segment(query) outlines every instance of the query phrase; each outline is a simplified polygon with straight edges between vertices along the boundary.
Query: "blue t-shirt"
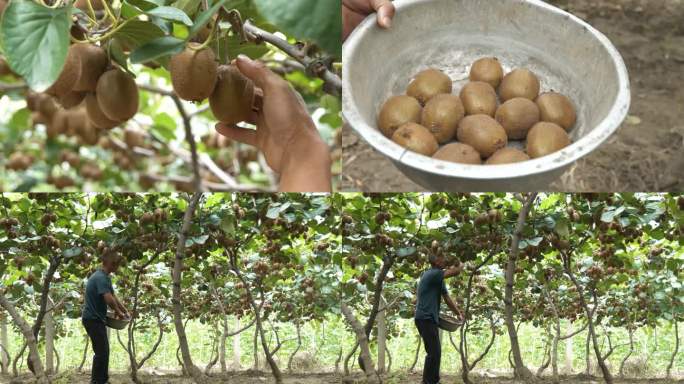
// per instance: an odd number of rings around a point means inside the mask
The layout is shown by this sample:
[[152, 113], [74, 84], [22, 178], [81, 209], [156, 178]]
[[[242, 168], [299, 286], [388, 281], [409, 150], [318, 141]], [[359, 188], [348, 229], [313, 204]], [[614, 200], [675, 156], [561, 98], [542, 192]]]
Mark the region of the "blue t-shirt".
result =
[[417, 301], [415, 315], [415, 320], [432, 320], [435, 324], [439, 324], [439, 317], [441, 296], [448, 293], [444, 278], [444, 270], [437, 268], [431, 268], [423, 273], [418, 284], [417, 295]]
[[114, 294], [114, 290], [110, 276], [100, 269], [99, 269], [91, 275], [87, 282], [86, 287], [84, 304], [82, 316], [82, 320], [98, 320], [106, 323], [107, 305], [104, 299], [104, 294], [109, 293]]

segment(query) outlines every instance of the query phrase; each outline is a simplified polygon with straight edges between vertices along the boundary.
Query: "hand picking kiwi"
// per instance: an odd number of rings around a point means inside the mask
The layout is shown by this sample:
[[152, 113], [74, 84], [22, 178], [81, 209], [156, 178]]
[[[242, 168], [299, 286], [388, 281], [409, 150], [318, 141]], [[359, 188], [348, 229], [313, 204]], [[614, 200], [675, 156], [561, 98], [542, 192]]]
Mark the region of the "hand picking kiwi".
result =
[[463, 143], [470, 145], [485, 158], [489, 157], [498, 150], [505, 147], [508, 141], [506, 133], [504, 129], [498, 122], [488, 115], [481, 114], [477, 115], [467, 116], [460, 121], [457, 133], [458, 140]]
[[535, 103], [529, 99], [517, 97], [509, 100], [499, 107], [495, 116], [496, 120], [502, 125], [506, 132], [509, 139], [515, 140], [524, 139], [527, 135], [529, 129], [535, 124], [540, 121], [540, 114], [539, 109]]
[[517, 97], [523, 97], [531, 100], [535, 100], [539, 94], [540, 88], [540, 81], [534, 73], [526, 69], [516, 69], [505, 76], [502, 81], [499, 90], [499, 95], [504, 102]]
[[464, 117], [464, 108], [459, 97], [455, 95], [447, 94], [440, 94], [430, 99], [426, 104], [422, 112], [421, 124], [429, 130], [435, 137], [440, 144], [444, 144], [453, 138], [457, 130], [459, 121]]
[[434, 159], [458, 163], [479, 165], [482, 164], [481, 155], [472, 146], [461, 143], [451, 143], [440, 148], [433, 156]]
[[406, 123], [397, 129], [392, 136], [392, 140], [403, 147], [407, 149], [427, 156], [431, 156], [438, 150], [439, 146], [438, 142], [430, 131], [422, 125], [414, 123]]
[[178, 95], [182, 99], [195, 102], [203, 100], [209, 97], [212, 93], [216, 85], [218, 65], [213, 51], [209, 48], [198, 49], [202, 44], [190, 42], [186, 49], [182, 52], [173, 56], [169, 63], [169, 69], [174, 90]]
[[407, 91], [407, 95], [416, 98], [423, 106], [434, 96], [445, 93], [449, 95], [452, 91], [452, 81], [448, 75], [437, 69], [428, 69], [417, 74], [413, 81], [408, 86]]
[[496, 92], [492, 86], [489, 83], [476, 81], [477, 82], [470, 82], [463, 87], [460, 93], [460, 97], [465, 109], [466, 115], [470, 115], [485, 114], [493, 117], [497, 108], [497, 97]]
[[478, 60], [472, 65], [469, 76], [470, 81], [474, 82], [479, 81], [489, 83], [495, 90], [500, 84], [504, 75], [503, 69], [497, 58], [483, 58]]
[[505, 164], [521, 162], [525, 161], [530, 160], [530, 157], [524, 152], [514, 148], [510, 147], [506, 147], [501, 149], [496, 152], [490, 157], [487, 160], [485, 164], [490, 165]]
[[209, 98], [210, 106], [213, 113], [216, 118], [223, 123], [232, 124], [249, 120], [253, 107], [255, 90], [253, 82], [242, 74], [235, 65], [223, 65], [218, 68], [218, 78], [215, 89]]
[[382, 107], [378, 116], [378, 124], [379, 128], [384, 135], [390, 138], [399, 127], [409, 122], [420, 123], [422, 108], [418, 100], [412, 97], [404, 95], [398, 96], [394, 96], [387, 100]]
[[574, 125], [577, 118], [575, 109], [569, 98], [561, 94], [553, 92], [542, 93], [536, 100], [536, 103], [540, 111], [542, 121], [554, 123], [562, 127], [568, 132]]
[[566, 131], [557, 124], [545, 122], [538, 123], [529, 131], [527, 139], [527, 152], [531, 158], [539, 158], [556, 152], [570, 145], [571, 141]]

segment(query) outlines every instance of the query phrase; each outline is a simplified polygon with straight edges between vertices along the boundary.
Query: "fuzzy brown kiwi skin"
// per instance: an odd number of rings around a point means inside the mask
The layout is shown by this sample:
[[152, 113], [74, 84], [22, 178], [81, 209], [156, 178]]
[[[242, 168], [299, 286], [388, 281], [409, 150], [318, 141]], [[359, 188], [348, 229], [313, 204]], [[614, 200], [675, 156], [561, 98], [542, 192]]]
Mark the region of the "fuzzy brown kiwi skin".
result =
[[423, 106], [433, 97], [439, 94], [448, 94], [452, 93], [452, 80], [443, 72], [437, 69], [432, 68], [419, 72], [412, 82], [408, 85], [406, 94], [417, 99]]
[[487, 160], [485, 164], [488, 165], [495, 165], [515, 163], [530, 160], [530, 157], [524, 152], [514, 148], [508, 147], [500, 149], [496, 152], [490, 157]]
[[406, 123], [397, 129], [393, 135], [392, 140], [403, 147], [414, 152], [427, 156], [431, 156], [439, 149], [439, 145], [431, 132], [422, 125], [414, 123]]
[[67, 109], [73, 108], [79, 105], [85, 99], [86, 93], [84, 92], [71, 91], [58, 99], [59, 104], [64, 108]]
[[465, 109], [466, 115], [472, 115], [485, 114], [493, 117], [497, 108], [497, 97], [496, 92], [490, 84], [485, 82], [475, 81], [477, 82], [470, 82], [463, 87], [460, 93], [460, 98], [463, 103]]
[[451, 143], [440, 148], [433, 156], [434, 159], [458, 163], [467, 164], [480, 165], [482, 164], [481, 155], [472, 146], [462, 143]]
[[253, 82], [242, 74], [236, 66], [232, 65], [223, 65], [218, 67], [218, 79], [213, 94], [209, 97], [210, 107], [215, 117], [220, 121], [227, 124], [233, 124], [249, 120], [252, 112], [255, 91]]
[[93, 44], [85, 43], [77, 43], [72, 46], [79, 59], [80, 65], [80, 75], [78, 80], [72, 90], [79, 92], [91, 92], [95, 91], [99, 77], [104, 73], [107, 65], [107, 53], [101, 48]]
[[394, 133], [400, 126], [409, 122], [420, 123], [422, 108], [418, 100], [412, 97], [404, 95], [398, 96], [393, 96], [384, 103], [378, 115], [378, 126], [380, 130], [386, 137], [391, 138]]
[[471, 67], [469, 77], [470, 81], [480, 81], [489, 83], [495, 90], [500, 84], [504, 75], [503, 69], [497, 58], [483, 58], [476, 61]]
[[80, 77], [81, 69], [78, 55], [72, 44], [68, 50], [64, 66], [57, 79], [45, 92], [46, 93], [52, 96], [61, 97], [70, 92]]
[[90, 122], [96, 127], [100, 129], [107, 130], [111, 129], [119, 125], [120, 123], [110, 119], [102, 112], [98, 103], [96, 95], [93, 93], [89, 93], [85, 99], [85, 106], [87, 115]]
[[558, 151], [570, 145], [571, 141], [566, 131], [557, 124], [545, 122], [538, 123], [529, 131], [527, 139], [527, 152], [531, 158], [537, 158], [549, 155]]
[[460, 120], [464, 117], [465, 111], [462, 102], [458, 96], [449, 94], [440, 94], [430, 99], [423, 109], [421, 117], [421, 124], [430, 130], [440, 144], [448, 142], [454, 137]]
[[169, 63], [169, 69], [174, 90], [179, 97], [185, 100], [198, 102], [207, 98], [212, 94], [216, 85], [218, 65], [213, 51], [209, 48], [205, 48], [197, 50], [202, 44], [190, 42], [187, 48], [182, 52], [173, 56]]
[[139, 105], [139, 97], [138, 88], [134, 80], [131, 76], [119, 69], [111, 69], [103, 74], [99, 79], [97, 84], [96, 93], [98, 104], [103, 113], [112, 121], [126, 121], [133, 117], [137, 113]]
[[513, 98], [519, 97], [523, 97], [531, 100], [535, 100], [539, 94], [540, 90], [540, 82], [537, 76], [532, 72], [526, 69], [516, 69], [504, 76], [499, 88], [499, 94], [503, 102], [507, 101]]
[[514, 140], [520, 140], [525, 138], [530, 128], [540, 121], [540, 114], [539, 109], [535, 103], [528, 99], [524, 98], [514, 98], [507, 101], [498, 108], [495, 117], [496, 119], [505, 129], [509, 139]]
[[470, 145], [481, 154], [483, 158], [487, 158], [500, 149], [505, 147], [508, 143], [507, 136], [505, 131], [498, 122], [488, 115], [477, 115], [467, 116], [461, 120], [457, 133], [458, 140], [463, 143]]
[[536, 103], [540, 110], [542, 121], [554, 123], [562, 127], [567, 131], [572, 129], [576, 122], [577, 118], [575, 107], [569, 98], [561, 94], [554, 92], [542, 93], [536, 100]]

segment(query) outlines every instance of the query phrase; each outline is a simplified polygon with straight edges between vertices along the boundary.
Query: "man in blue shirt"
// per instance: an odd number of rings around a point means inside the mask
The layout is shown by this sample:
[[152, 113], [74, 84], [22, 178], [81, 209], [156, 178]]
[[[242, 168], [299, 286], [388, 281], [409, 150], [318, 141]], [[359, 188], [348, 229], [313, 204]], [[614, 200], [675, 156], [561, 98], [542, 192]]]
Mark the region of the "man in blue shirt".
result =
[[440, 380], [441, 346], [439, 335], [439, 324], [440, 302], [443, 297], [450, 310], [462, 317], [462, 313], [448, 294], [445, 279], [456, 275], [461, 272], [459, 268], [451, 268], [445, 272], [446, 260], [442, 254], [430, 254], [429, 259], [431, 268], [423, 273], [418, 284], [415, 317], [415, 323], [425, 347], [426, 355], [423, 373], [423, 384], [439, 384]]
[[101, 258], [103, 266], [91, 275], [87, 282], [82, 317], [82, 323], [92, 343], [94, 354], [91, 377], [91, 384], [108, 384], [109, 344], [106, 327], [107, 307], [113, 310], [117, 318], [122, 319], [130, 317], [128, 312], [115, 295], [110, 275], [117, 272], [120, 262], [119, 256], [113, 253], [106, 253]]

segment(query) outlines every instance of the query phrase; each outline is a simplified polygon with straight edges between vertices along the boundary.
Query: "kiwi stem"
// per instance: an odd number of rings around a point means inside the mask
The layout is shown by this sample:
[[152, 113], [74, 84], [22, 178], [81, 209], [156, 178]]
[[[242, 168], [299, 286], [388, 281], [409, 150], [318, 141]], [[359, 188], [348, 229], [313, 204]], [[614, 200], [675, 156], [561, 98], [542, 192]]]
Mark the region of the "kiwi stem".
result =
[[193, 50], [198, 51], [199, 51], [207, 47], [214, 39], [215, 31], [216, 31], [216, 27], [218, 24], [218, 20], [213, 23], [213, 24], [208, 38], [199, 46], [195, 48], [190, 45], [188, 47]]
[[95, 13], [94, 9], [92, 5], [92, 1], [91, 0], [87, 0], [88, 9], [91, 15], [92, 16], [91, 21], [95, 22], [97, 21], [97, 17]]

